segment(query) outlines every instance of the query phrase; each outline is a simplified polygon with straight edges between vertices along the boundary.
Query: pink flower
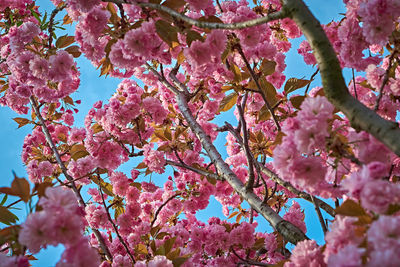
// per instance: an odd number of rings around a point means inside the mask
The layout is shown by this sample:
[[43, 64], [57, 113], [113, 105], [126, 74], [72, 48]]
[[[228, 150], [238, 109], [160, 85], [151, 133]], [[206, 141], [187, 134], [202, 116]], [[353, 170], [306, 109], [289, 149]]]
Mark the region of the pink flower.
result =
[[1, 266], [4, 267], [27, 267], [31, 266], [27, 257], [23, 256], [7, 256], [6, 254], [0, 253], [0, 258]]
[[71, 68], [73, 67], [74, 63], [72, 56], [67, 52], [63, 50], [58, 50], [56, 55], [54, 55], [50, 56], [49, 61], [51, 68], [50, 73], [53, 80], [61, 82], [67, 79], [69, 79], [69, 75], [73, 72], [71, 72]]
[[153, 144], [148, 144], [150, 145], [145, 145], [143, 148], [145, 157], [144, 161], [150, 170], [159, 173], [164, 173], [165, 163], [164, 153], [160, 151], [156, 151], [152, 150], [153, 146]]
[[52, 244], [50, 236], [52, 230], [52, 226], [48, 219], [50, 219], [48, 215], [45, 211], [39, 211], [41, 212], [36, 212], [29, 215], [26, 220], [22, 225], [22, 228], [19, 234], [18, 241], [29, 249], [30, 252], [34, 254], [39, 252], [41, 248], [46, 248], [48, 244]]
[[387, 211], [391, 203], [396, 203], [399, 199], [398, 197], [400, 192], [396, 186], [390, 182], [386, 181], [378, 180], [373, 180], [375, 181], [370, 181], [365, 184], [362, 190], [360, 195], [361, 203], [364, 208], [368, 209], [377, 213], [383, 214]]
[[40, 79], [48, 79], [49, 68], [49, 64], [47, 60], [37, 56], [29, 63], [29, 67], [31, 71], [33, 76]]
[[344, 216], [336, 216], [334, 221], [331, 226], [331, 230], [326, 234], [325, 238], [326, 242], [325, 257], [328, 258], [332, 254], [337, 254], [340, 249], [350, 244], [358, 245], [363, 239], [355, 234], [355, 228], [354, 224], [357, 220], [357, 218]]
[[98, 267], [100, 264], [100, 257], [98, 251], [93, 248], [89, 245], [89, 241], [85, 238], [82, 238], [80, 241], [76, 242], [76, 244], [72, 246], [67, 246], [65, 251], [64, 251], [60, 260], [55, 267], [85, 266], [86, 267]]
[[353, 244], [349, 244], [339, 250], [337, 254], [330, 255], [330, 256], [327, 263], [328, 263], [328, 267], [353, 267], [362, 266], [362, 260], [361, 258], [366, 249], [360, 248]]
[[67, 0], [68, 4], [72, 6], [73, 8], [83, 12], [88, 12], [100, 4], [100, 0]]
[[147, 266], [150, 267], [173, 267], [173, 265], [171, 261], [169, 260], [164, 256], [156, 255], [152, 260], [148, 262]]
[[319, 96], [313, 97], [315, 98], [308, 97], [302, 102], [301, 107], [301, 113], [300, 111], [297, 118], [301, 123], [301, 121], [306, 120], [311, 120], [318, 119], [318, 121], [322, 122], [326, 122], [326, 120], [332, 117], [332, 114], [334, 110], [334, 106], [325, 98], [327, 97]]
[[293, 177], [293, 182], [297, 185], [302, 188], [306, 188], [324, 180], [326, 172], [326, 168], [323, 163], [321, 158], [317, 157], [309, 157], [307, 158], [301, 157], [295, 159], [292, 163], [290, 167], [290, 171], [292, 172]]
[[302, 267], [306, 266], [315, 267], [325, 267], [326, 265], [324, 262], [322, 254], [320, 249], [314, 240], [306, 240], [298, 243], [294, 249], [293, 248], [292, 254], [290, 258], [290, 262], [286, 262], [284, 266], [287, 267]]
[[307, 232], [306, 225], [304, 221], [305, 217], [304, 213], [301, 209], [299, 204], [295, 201], [293, 201], [293, 203], [289, 210], [283, 217], [283, 219], [288, 221], [295, 225], [296, 226], [305, 233]]
[[48, 187], [45, 192], [45, 198], [41, 198], [39, 203], [44, 209], [62, 212], [66, 211], [73, 212], [77, 211], [78, 205], [77, 200], [74, 194], [71, 190], [61, 188], [61, 187], [54, 188], [52, 187]]
[[379, 251], [383, 251], [392, 248], [400, 249], [400, 217], [396, 216], [385, 216], [381, 215], [378, 220], [373, 222], [367, 232], [368, 242], [374, 250]]
[[197, 67], [207, 63], [211, 61], [211, 57], [210, 57], [212, 53], [209, 45], [198, 40], [192, 42], [190, 48], [185, 48], [184, 52], [185, 56], [194, 67]]

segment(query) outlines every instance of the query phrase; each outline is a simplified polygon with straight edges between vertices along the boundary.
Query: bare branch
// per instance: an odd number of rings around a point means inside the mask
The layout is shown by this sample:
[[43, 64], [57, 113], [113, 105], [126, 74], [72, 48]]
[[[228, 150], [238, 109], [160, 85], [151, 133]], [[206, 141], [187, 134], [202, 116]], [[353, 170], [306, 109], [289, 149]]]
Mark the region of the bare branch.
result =
[[193, 172], [197, 173], [206, 177], [212, 178], [218, 180], [223, 181], [223, 178], [213, 173], [211, 173], [195, 168], [184, 163], [176, 162], [168, 160], [166, 160], [166, 164], [178, 167], [187, 169]]
[[309, 89], [311, 84], [315, 77], [318, 73], [319, 72], [319, 68], [317, 68], [317, 70], [312, 74], [310, 78], [310, 82], [308, 83], [305, 91], [305, 95], [306, 95]]
[[[41, 127], [46, 139], [47, 143], [50, 147], [56, 159], [58, 164], [60, 167], [62, 172], [71, 185], [72, 190], [77, 198], [80, 206], [85, 207], [86, 205], [80, 193], [75, 184], [74, 180], [68, 173], [64, 163], [61, 158], [56, 146], [53, 141], [50, 133], [41, 114], [35, 99], [31, 95], [30, 100], [31, 106], [39, 121]], [[112, 261], [112, 256], [106, 245], [104, 240], [99, 230], [95, 228], [91, 228], [97, 239], [101, 248], [105, 254], [108, 259]]]
[[315, 208], [316, 211], [324, 234], [326, 234], [327, 230], [326, 223], [325, 225], [324, 219], [321, 212], [318, 204], [316, 203], [315, 198], [315, 197], [311, 195], [311, 198], [314, 204]]
[[[248, 164], [248, 179], [246, 188], [249, 190], [253, 190], [254, 182], [255, 178], [254, 176], [253, 157], [250, 150], [248, 137], [247, 126], [244, 116], [244, 111], [241, 105], [237, 105], [238, 110], [242, 128], [244, 148]], [[244, 105], [243, 106], [245, 105], [245, 101], [243, 101]]]
[[[267, 175], [269, 178], [276, 182], [280, 185], [288, 189], [289, 191], [306, 200], [313, 203], [313, 201], [311, 195], [307, 193], [301, 191], [297, 189], [291, 184], [290, 183], [283, 180], [275, 173], [260, 163], [258, 163], [261, 168], [263, 173]], [[320, 208], [321, 208], [333, 217], [337, 214], [336, 213], [334, 209], [328, 204], [321, 200], [315, 197], [314, 198], [315, 202], [317, 203]]]
[[267, 266], [265, 267], [274, 266], [272, 265], [260, 262], [242, 258], [241, 256], [237, 254], [233, 247], [230, 248], [230, 249], [237, 258], [241, 260], [241, 262], [238, 262], [237, 266], [242, 266], [240, 265], [249, 266]]
[[[272, 180], [283, 187], [284, 187], [299, 197], [304, 199], [312, 203], [314, 203], [312, 199], [310, 194], [301, 191], [297, 189], [290, 183], [281, 179], [278, 175], [268, 168], [263, 164], [257, 161], [253, 158], [256, 163], [255, 167], [258, 168]], [[221, 131], [230, 131], [236, 139], [240, 146], [244, 147], [243, 140], [242, 138], [233, 127], [233, 126], [226, 122], [224, 126], [216, 130]], [[334, 217], [336, 214], [335, 210], [328, 204], [318, 198], [314, 197], [314, 199], [317, 204], [321, 208], [331, 216]]]
[[153, 228], [154, 224], [157, 219], [158, 215], [162, 209], [166, 205], [167, 205], [169, 201], [170, 201], [176, 197], [180, 195], [181, 195], [181, 193], [177, 193], [171, 196], [159, 207], [154, 215], [153, 221], [152, 219], [150, 226], [150, 229]]
[[142, 3], [132, 3], [125, 0], [103, 0], [103, 2], [111, 2], [117, 4], [135, 4], [141, 7], [146, 7], [168, 13], [171, 16], [175, 18], [183, 21], [191, 25], [196, 26], [203, 29], [229, 29], [231, 30], [242, 29], [259, 25], [267, 23], [275, 20], [282, 19], [288, 17], [288, 11], [284, 8], [277, 12], [271, 13], [266, 16], [246, 21], [234, 23], [216, 23], [196, 20], [182, 14], [170, 8], [157, 4], [140, 2]]
[[335, 52], [320, 23], [312, 14], [303, 1], [297, 0], [283, 0], [283, 4], [291, 15], [290, 16], [302, 31], [313, 49], [320, 71], [325, 95], [333, 105], [343, 112], [349, 120], [353, 128], [366, 131], [372, 135], [383, 143], [396, 154], [400, 157], [400, 129], [396, 122], [386, 120], [381, 117], [372, 110], [365, 106], [350, 94], [343, 77], [341, 67]]
[[190, 110], [184, 94], [180, 93], [176, 97], [179, 108], [189, 125], [191, 129], [199, 139], [210, 158], [214, 163], [220, 175], [232, 186], [234, 190], [271, 224], [285, 239], [294, 244], [307, 238], [302, 231], [291, 223], [282, 219], [282, 217], [275, 212], [272, 208], [265, 203], [253, 192], [247, 190], [245, 186], [232, 170], [230, 169], [228, 164], [223, 159], [211, 141], [209, 136], [205, 133], [201, 126], [198, 124]]
[[378, 111], [379, 107], [379, 104], [383, 95], [383, 90], [389, 79], [389, 73], [392, 66], [393, 60], [397, 52], [397, 50], [393, 50], [389, 58], [389, 61], [388, 66], [385, 72], [382, 83], [380, 87], [378, 97], [377, 97], [374, 109], [374, 111]]
[[355, 98], [358, 99], [358, 95], [357, 93], [356, 86], [355, 75], [354, 68], [352, 68], [352, 76], [353, 86]]
[[130, 259], [133, 264], [136, 262], [126, 243], [120, 234], [118, 228], [112, 219], [107, 206], [106, 205], [104, 197], [103, 191], [100, 185], [99, 186], [99, 191], [101, 195], [103, 205], [106, 211], [107, 216], [108, 220], [111, 224], [121, 244], [122, 244], [130, 258]]
[[252, 78], [256, 85], [258, 90], [262, 97], [268, 110], [269, 111], [274, 122], [276, 126], [278, 131], [280, 131], [281, 128], [275, 114], [273, 109], [269, 103], [268, 98], [267, 100], [266, 96], [261, 88], [261, 86], [258, 80], [258, 78], [255, 74], [246, 57], [239, 43], [235, 47], [237, 51], [238, 51], [245, 63], [247, 68], [249, 71]]
[[62, 4], [61, 6], [55, 8], [52, 12], [50, 18], [48, 29], [49, 34], [48, 43], [48, 47], [49, 49], [53, 46], [52, 45], [54, 30], [54, 22], [55, 16], [56, 16], [58, 12], [62, 11], [66, 6], [66, 4]]

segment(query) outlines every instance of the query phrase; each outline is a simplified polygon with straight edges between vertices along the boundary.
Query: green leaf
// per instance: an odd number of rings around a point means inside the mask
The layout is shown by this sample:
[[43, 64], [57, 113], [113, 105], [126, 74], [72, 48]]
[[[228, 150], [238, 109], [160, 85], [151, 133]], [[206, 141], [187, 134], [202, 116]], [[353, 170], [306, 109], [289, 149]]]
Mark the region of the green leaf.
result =
[[341, 215], [357, 217], [366, 215], [366, 213], [364, 209], [356, 202], [350, 199], [347, 199], [342, 205], [335, 209], [336, 213]]
[[187, 3], [183, 0], [167, 0], [161, 5], [168, 7], [172, 9], [177, 10], [185, 5]]
[[284, 90], [286, 94], [288, 94], [296, 90], [306, 86], [307, 85], [312, 81], [308, 80], [294, 78], [289, 78], [284, 87]]
[[69, 36], [66, 35], [59, 37], [56, 42], [56, 47], [59, 48], [64, 48], [70, 45], [75, 42], [74, 36]]
[[156, 29], [157, 33], [163, 41], [164, 40], [171, 48], [172, 46], [172, 42], [174, 42], [179, 43], [177, 35], [178, 29], [167, 22], [163, 20], [158, 20], [155, 24]]
[[295, 109], [300, 109], [300, 107], [302, 103], [306, 97], [304, 96], [294, 96], [290, 98], [290, 102], [292, 103], [293, 107], [297, 108]]
[[13, 223], [17, 222], [18, 218], [15, 214], [11, 213], [6, 207], [0, 206], [0, 222], [5, 224], [7, 225], [11, 225]]
[[266, 76], [273, 74], [275, 72], [276, 62], [267, 60], [263, 60], [261, 64], [261, 65], [260, 69], [262, 73]]
[[276, 97], [277, 93], [275, 87], [263, 77], [262, 76], [259, 80], [260, 85], [261, 89], [265, 96], [271, 107], [275, 105], [278, 101]]
[[23, 118], [13, 118], [14, 121], [18, 123], [18, 128], [20, 128], [30, 123], [31, 121], [29, 119]]
[[0, 193], [2, 193], [6, 194], [20, 197], [24, 202], [28, 202], [30, 198], [30, 186], [28, 181], [24, 178], [20, 178], [15, 175], [14, 174], [14, 179], [11, 185], [11, 187], [1, 187], [0, 189]]
[[179, 267], [189, 259], [191, 255], [189, 254], [187, 255], [186, 255], [179, 257], [174, 258], [172, 261], [174, 267]]
[[3, 206], [7, 200], [8, 199], [8, 195], [6, 194], [5, 194], [0, 204], [0, 206]]
[[66, 51], [70, 54], [75, 58], [77, 58], [83, 53], [80, 50], [79, 46], [73, 45], [75, 46], [71, 46], [65, 49], [65, 51]]
[[238, 94], [235, 92], [234, 92], [230, 94], [224, 97], [224, 98], [221, 102], [218, 110], [219, 112], [223, 111], [227, 111], [231, 109], [236, 103], [237, 102]]
[[164, 255], [168, 254], [171, 250], [173, 247], [173, 246], [175, 243], [177, 237], [175, 236], [169, 239], [164, 242], [165, 253]]
[[191, 45], [193, 41], [198, 40], [199, 40], [203, 42], [204, 40], [204, 38], [202, 37], [200, 33], [196, 32], [196, 31], [191, 30], [189, 31], [188, 32], [186, 36], [186, 41], [189, 47]]

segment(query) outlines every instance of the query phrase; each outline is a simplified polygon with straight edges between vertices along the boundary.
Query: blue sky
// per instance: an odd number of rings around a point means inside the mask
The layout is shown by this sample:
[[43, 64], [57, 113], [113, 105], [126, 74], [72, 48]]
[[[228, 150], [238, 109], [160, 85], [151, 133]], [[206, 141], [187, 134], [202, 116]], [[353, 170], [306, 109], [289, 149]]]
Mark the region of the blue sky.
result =
[[[29, 125], [17, 130], [17, 124], [11, 119], [17, 117], [23, 117], [5, 107], [0, 107], [0, 120], [2, 127], [0, 134], [0, 146], [3, 150], [0, 154], [0, 171], [1, 179], [0, 186], [9, 186], [13, 178], [12, 171], [15, 171], [17, 175], [27, 177], [26, 172], [21, 160], [21, 154], [24, 137], [33, 130]], [[94, 68], [89, 62], [82, 57], [77, 61], [81, 72], [81, 85], [78, 91], [74, 94], [73, 99], [82, 99], [82, 103], [79, 107], [80, 111], [76, 119], [75, 126], [79, 127], [83, 127], [83, 119], [88, 110], [92, 107], [93, 103], [99, 100], [106, 101], [114, 92], [119, 82], [118, 79], [99, 77], [99, 71]], [[325, 1], [317, 0], [307, 0], [306, 3], [318, 19], [325, 24], [335, 19], [341, 18], [340, 14], [345, 12], [343, 3], [339, 0], [329, 0]], [[287, 67], [286, 72], [287, 78], [293, 77], [300, 78], [309, 78], [315, 70], [310, 66], [305, 65], [301, 57], [296, 51], [300, 43], [304, 39], [300, 38], [292, 41], [292, 48], [287, 55], [286, 63]], [[322, 231], [313, 207], [309, 202], [301, 201], [301, 205], [305, 208], [306, 218], [306, 222], [309, 231], [308, 236], [316, 240], [319, 244], [323, 243], [323, 238]], [[58, 260], [63, 249], [59, 247], [57, 248], [51, 248], [37, 255], [38, 261], [32, 262], [34, 267], [41, 267], [54, 266]], [[212, 199], [212, 205], [208, 208], [198, 213], [198, 218], [204, 220], [212, 216], [216, 216], [224, 218], [221, 211], [221, 205]], [[41, 11], [47, 10], [51, 12], [53, 6], [49, 0], [39, 0], [35, 3], [41, 7]], [[152, 180], [158, 184], [163, 181], [168, 177], [168, 173], [161, 175], [153, 176]], [[132, 161], [123, 165], [121, 169], [128, 172], [129, 170], [137, 165], [137, 161]], [[259, 225], [259, 231], [270, 231], [271, 229], [265, 222]], [[222, 148], [226, 141], [221, 134], [216, 143], [216, 144]], [[222, 123], [226, 120], [232, 120], [232, 115], [227, 117], [223, 117], [217, 121]], [[348, 82], [351, 76], [350, 70], [345, 70], [345, 77]], [[313, 82], [312, 87], [320, 85], [319, 77]], [[18, 213], [24, 216], [27, 212], [25, 208], [21, 206], [22, 210]], [[74, 29], [68, 29], [71, 35]], [[62, 19], [62, 15], [58, 15], [58, 19]]]

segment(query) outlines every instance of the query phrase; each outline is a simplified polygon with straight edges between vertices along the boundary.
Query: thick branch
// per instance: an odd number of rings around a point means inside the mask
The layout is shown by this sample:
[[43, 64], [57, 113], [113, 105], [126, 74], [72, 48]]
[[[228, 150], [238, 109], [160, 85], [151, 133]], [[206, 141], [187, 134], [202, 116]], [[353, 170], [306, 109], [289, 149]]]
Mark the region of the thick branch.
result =
[[314, 17], [302, 0], [282, 0], [287, 9], [291, 17], [302, 31], [313, 49], [320, 71], [325, 95], [338, 109], [344, 113], [351, 123], [353, 128], [366, 131], [382, 142], [395, 153], [400, 157], [400, 130], [397, 123], [383, 119], [372, 110], [365, 106], [350, 94], [344, 80], [341, 67], [334, 50], [321, 26], [320, 22]]
[[[47, 143], [52, 150], [58, 164], [67, 180], [71, 183], [71, 187], [77, 199], [80, 206], [85, 207], [85, 203], [79, 191], [76, 186], [73, 178], [68, 174], [67, 169], [54, 143], [47, 127], [45, 121], [41, 115], [39, 108], [33, 96], [31, 96], [30, 99], [31, 106], [39, 121], [43, 132], [45, 136]], [[108, 249], [102, 236], [100, 232], [95, 228], [91, 228], [97, 239], [101, 248], [109, 260], [112, 260], [112, 256]]]
[[196, 121], [188, 106], [185, 95], [181, 93], [176, 95], [176, 97], [179, 108], [189, 125], [192, 131], [194, 132], [201, 142], [203, 147], [207, 152], [211, 160], [217, 168], [219, 174], [232, 186], [234, 190], [271, 224], [285, 239], [294, 244], [307, 238], [301, 230], [289, 222], [284, 220], [269, 206], [260, 199], [256, 194], [251, 191], [247, 190], [245, 186], [232, 170], [230, 169], [228, 164], [223, 159], [211, 141], [210, 138]]
[[[182, 14], [170, 8], [158, 4], [150, 3], [133, 3], [141, 7], [146, 7], [165, 12], [171, 16], [175, 18], [183, 21], [191, 25], [196, 26], [200, 28], [207, 29], [231, 29], [229, 30], [241, 29], [255, 26], [263, 24], [272, 21], [285, 18], [288, 16], [287, 10], [283, 8], [280, 11], [269, 14], [266, 16], [246, 21], [226, 24], [222, 23], [216, 23], [196, 20]], [[125, 0], [103, 0], [103, 2], [111, 2], [117, 4], [132, 4]]]

